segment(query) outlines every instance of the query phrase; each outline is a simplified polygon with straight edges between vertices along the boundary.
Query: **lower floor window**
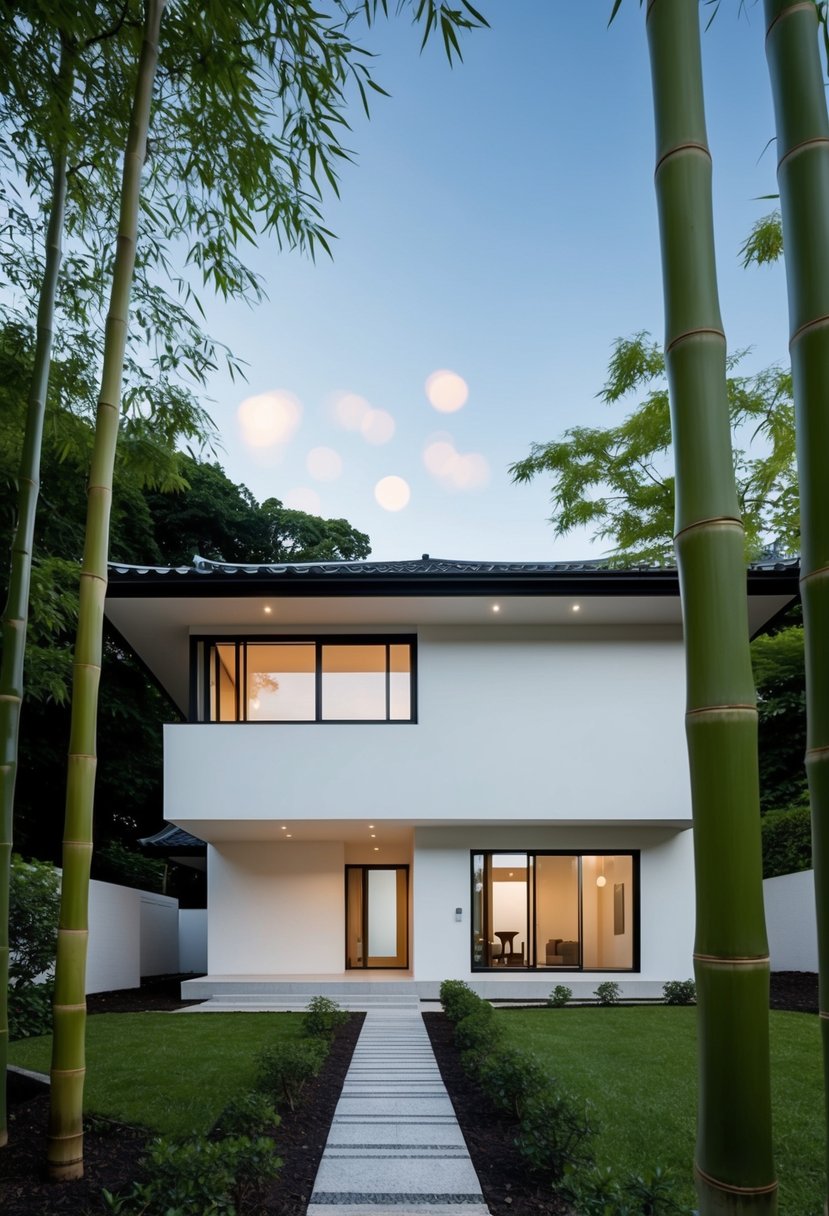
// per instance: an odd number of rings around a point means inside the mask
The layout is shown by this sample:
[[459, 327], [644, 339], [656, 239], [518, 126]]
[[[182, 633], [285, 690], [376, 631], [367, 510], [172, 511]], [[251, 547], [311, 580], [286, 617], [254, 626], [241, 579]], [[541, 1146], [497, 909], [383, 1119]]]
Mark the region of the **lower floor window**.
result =
[[524, 968], [559, 970], [631, 970], [638, 969], [638, 853], [570, 853], [538, 852], [481, 852], [472, 855], [472, 969]]

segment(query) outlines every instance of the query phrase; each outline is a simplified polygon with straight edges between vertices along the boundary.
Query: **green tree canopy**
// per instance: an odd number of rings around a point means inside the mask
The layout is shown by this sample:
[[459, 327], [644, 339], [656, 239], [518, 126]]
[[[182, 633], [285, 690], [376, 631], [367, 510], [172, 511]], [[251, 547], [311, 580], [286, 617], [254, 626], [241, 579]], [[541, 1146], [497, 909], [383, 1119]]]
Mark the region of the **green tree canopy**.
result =
[[[647, 563], [673, 565], [674, 481], [669, 458], [671, 439], [668, 395], [662, 351], [645, 331], [615, 343], [606, 382], [598, 396], [611, 407], [638, 397], [635, 407], [620, 423], [607, 427], [571, 427], [557, 440], [532, 445], [529, 455], [509, 468], [515, 482], [527, 482], [539, 476], [552, 476], [553, 530], [558, 537], [585, 526], [599, 539], [611, 542], [611, 559], [618, 564]], [[728, 393], [732, 430], [736, 437], [734, 457], [738, 493], [750, 556], [772, 547], [787, 555], [798, 552], [798, 521], [791, 374], [776, 366], [746, 377], [734, 374], [744, 351], [730, 357]]]

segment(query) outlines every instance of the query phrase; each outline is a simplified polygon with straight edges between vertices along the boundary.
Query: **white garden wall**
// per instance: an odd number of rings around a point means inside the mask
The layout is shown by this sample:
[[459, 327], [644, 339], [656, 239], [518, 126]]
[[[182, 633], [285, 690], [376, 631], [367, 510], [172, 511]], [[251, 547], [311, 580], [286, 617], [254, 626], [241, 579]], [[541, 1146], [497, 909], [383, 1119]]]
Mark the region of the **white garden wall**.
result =
[[764, 880], [764, 895], [771, 971], [817, 971], [817, 941], [814, 888], [814, 871], [809, 870]]
[[94, 993], [140, 986], [141, 977], [179, 972], [178, 901], [173, 898], [91, 879], [89, 905], [89, 942], [86, 977], [86, 993]]

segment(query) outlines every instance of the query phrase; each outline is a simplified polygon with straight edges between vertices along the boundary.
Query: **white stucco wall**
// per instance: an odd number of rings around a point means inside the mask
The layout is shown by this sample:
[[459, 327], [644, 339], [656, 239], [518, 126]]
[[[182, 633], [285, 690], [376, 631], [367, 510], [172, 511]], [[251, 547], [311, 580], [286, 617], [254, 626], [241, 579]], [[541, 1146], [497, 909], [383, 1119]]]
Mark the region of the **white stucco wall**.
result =
[[178, 899], [154, 893], [140, 892], [140, 968], [142, 977], [176, 973], [179, 969], [178, 921]]
[[[414, 870], [414, 973], [417, 980], [472, 979], [509, 983], [533, 977], [506, 969], [501, 975], [472, 973], [470, 961], [471, 850], [571, 849], [575, 851], [640, 849], [640, 945], [641, 969], [631, 980], [662, 982], [691, 976], [694, 913], [692, 832], [653, 828], [587, 827], [485, 827], [477, 828], [415, 829]], [[561, 982], [595, 982], [609, 977], [606, 972], [586, 972], [564, 975]], [[548, 973], [539, 973], [536, 980], [549, 988], [552, 982]], [[455, 921], [455, 909], [462, 906], [462, 922]]]
[[344, 965], [344, 877], [345, 851], [342, 843], [309, 844], [297, 842], [273, 844], [258, 842], [215, 845], [208, 848], [208, 969], [211, 974], [305, 974], [341, 972]]
[[86, 975], [86, 993], [93, 993], [140, 986], [141, 964], [141, 891], [91, 879], [89, 895], [89, 940]]
[[817, 971], [817, 939], [814, 882], [814, 871], [809, 870], [764, 880], [764, 895], [771, 971]]
[[178, 932], [179, 954], [179, 968], [182, 973], [203, 974], [207, 971], [207, 909], [181, 909], [179, 913]]
[[418, 724], [190, 724], [165, 727], [165, 815], [211, 839], [210, 821], [287, 818], [439, 821], [570, 820], [689, 822], [690, 814], [683, 721], [684, 681], [682, 646], [677, 632], [668, 627], [619, 631], [527, 628], [441, 627], [418, 629]]

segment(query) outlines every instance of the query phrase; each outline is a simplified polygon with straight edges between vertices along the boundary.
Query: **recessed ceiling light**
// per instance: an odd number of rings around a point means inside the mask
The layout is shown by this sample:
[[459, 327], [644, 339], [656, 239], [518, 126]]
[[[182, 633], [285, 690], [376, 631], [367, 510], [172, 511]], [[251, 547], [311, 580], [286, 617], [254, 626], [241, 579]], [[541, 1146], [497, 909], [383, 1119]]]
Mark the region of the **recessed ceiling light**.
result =
[[379, 846], [375, 846], [374, 849], [374, 851], [380, 851]]
[[271, 606], [265, 604], [264, 609], [264, 613], [267, 614], [271, 614], [272, 610]]
[[496, 613], [500, 612], [500, 605], [496, 604], [495, 603], [492, 607], [492, 612]]
[[281, 830], [286, 831], [287, 829], [287, 825], [282, 825], [281, 828]]
[[288, 832], [286, 838], [292, 838], [292, 834]]
[[374, 824], [370, 824], [368, 825], [369, 829], [373, 829], [375, 826]]
[[575, 604], [573, 605], [572, 606], [572, 610], [575, 614], [576, 613], [580, 611], [580, 606], [579, 604]]
[[376, 833], [371, 833], [371, 838], [376, 838]]

